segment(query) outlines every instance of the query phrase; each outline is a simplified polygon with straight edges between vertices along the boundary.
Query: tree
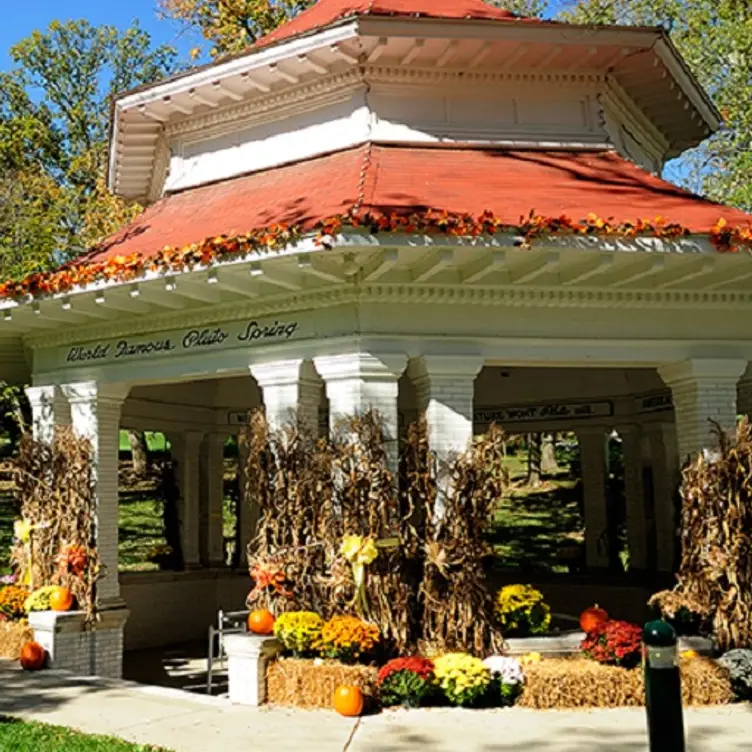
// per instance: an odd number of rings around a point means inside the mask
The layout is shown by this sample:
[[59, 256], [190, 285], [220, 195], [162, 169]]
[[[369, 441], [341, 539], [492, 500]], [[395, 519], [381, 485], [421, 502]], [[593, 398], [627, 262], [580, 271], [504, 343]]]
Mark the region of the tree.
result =
[[528, 435], [527, 485], [536, 488], [540, 486], [541, 482], [542, 435], [541, 433], [533, 433]]
[[490, 5], [508, 10], [519, 16], [526, 17], [542, 17], [548, 8], [548, 0], [485, 0]]
[[175, 70], [177, 54], [172, 47], [164, 45], [152, 50], [150, 36], [135, 23], [123, 32], [111, 26], [96, 27], [83, 20], [65, 23], [53, 22], [45, 32], [37, 31], [11, 48], [12, 71], [0, 74], [0, 278], [16, 277], [54, 266], [79, 254], [132, 218], [141, 208], [129, 205], [107, 192], [104, 180], [111, 100], [116, 92], [159, 79]]
[[561, 15], [564, 20], [592, 24], [622, 24], [661, 25], [670, 30], [672, 40], [700, 82], [708, 91], [725, 119], [725, 127], [683, 158], [688, 170], [689, 186], [714, 199], [752, 212], [752, 55], [752, 3], [748, 0], [579, 0]]
[[[198, 30], [206, 41], [210, 43], [210, 55], [215, 56], [240, 52], [249, 47], [257, 40], [307, 8], [314, 4], [314, 0], [224, 0], [160, 0], [159, 6], [166, 17], [176, 20], [188, 28]], [[200, 49], [196, 48], [195, 55], [200, 54]]]

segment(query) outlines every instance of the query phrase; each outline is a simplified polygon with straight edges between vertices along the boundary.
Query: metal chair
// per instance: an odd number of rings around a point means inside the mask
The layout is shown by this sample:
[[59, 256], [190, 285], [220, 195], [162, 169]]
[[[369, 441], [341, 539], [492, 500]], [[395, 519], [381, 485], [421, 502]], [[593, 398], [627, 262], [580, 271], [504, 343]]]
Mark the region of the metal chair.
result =
[[[214, 672], [214, 663], [218, 658], [220, 665], [220, 670], [224, 670], [225, 665], [224, 634], [242, 633], [247, 631], [247, 621], [250, 610], [231, 611], [226, 612], [221, 609], [218, 613], [217, 627], [209, 626], [207, 669], [207, 693], [211, 695]], [[215, 656], [215, 636], [217, 639], [218, 650]]]

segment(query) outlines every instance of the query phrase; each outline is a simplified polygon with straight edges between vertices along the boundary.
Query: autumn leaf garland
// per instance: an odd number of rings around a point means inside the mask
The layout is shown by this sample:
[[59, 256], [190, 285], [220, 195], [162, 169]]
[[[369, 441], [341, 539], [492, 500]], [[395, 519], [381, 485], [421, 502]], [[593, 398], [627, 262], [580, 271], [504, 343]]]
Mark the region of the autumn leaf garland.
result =
[[[617, 222], [612, 218], [604, 219], [591, 212], [584, 220], [576, 221], [567, 216], [547, 217], [531, 212], [516, 225], [506, 224], [488, 210], [477, 216], [434, 210], [408, 213], [364, 211], [331, 217], [320, 221], [314, 229], [318, 243], [323, 244], [326, 238], [335, 236], [347, 227], [364, 229], [373, 233], [386, 232], [425, 235], [443, 234], [454, 237], [472, 237], [510, 233], [519, 238], [519, 245], [526, 248], [541, 238], [570, 235], [631, 238], [645, 236], [671, 240], [692, 235], [688, 228], [660, 217], [654, 219]], [[300, 239], [307, 230], [301, 225], [275, 224], [242, 234], [221, 235], [179, 248], [167, 246], [154, 255], [146, 257], [139, 253], [105, 260], [75, 262], [57, 271], [36, 273], [18, 281], [10, 280], [0, 284], [0, 298], [20, 301], [63, 293], [98, 282], [107, 281], [124, 283], [137, 280], [149, 272], [165, 274], [183, 272], [255, 253], [275, 252]], [[752, 225], [732, 227], [722, 218], [711, 228], [709, 239], [719, 252], [733, 252], [752, 247]]]

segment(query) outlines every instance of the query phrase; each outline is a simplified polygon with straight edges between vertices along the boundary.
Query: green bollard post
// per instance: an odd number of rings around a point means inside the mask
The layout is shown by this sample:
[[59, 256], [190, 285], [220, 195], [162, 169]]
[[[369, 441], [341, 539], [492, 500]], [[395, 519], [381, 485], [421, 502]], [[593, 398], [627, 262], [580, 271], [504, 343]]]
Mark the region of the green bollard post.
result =
[[661, 619], [645, 624], [643, 634], [643, 663], [649, 742], [650, 752], [685, 752], [685, 744], [680, 676], [677, 653], [677, 636], [671, 625]]

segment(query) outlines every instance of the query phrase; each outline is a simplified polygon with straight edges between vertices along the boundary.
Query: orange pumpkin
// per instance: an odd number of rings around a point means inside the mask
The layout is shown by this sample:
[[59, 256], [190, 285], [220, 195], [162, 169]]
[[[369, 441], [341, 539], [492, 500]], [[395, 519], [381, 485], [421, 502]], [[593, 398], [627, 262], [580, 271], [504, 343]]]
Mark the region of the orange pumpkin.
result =
[[354, 717], [358, 716], [363, 712], [364, 700], [362, 692], [359, 687], [351, 685], [340, 685], [335, 691], [333, 697], [333, 707], [340, 715], [348, 717]]
[[593, 606], [584, 610], [580, 616], [579, 622], [582, 630], [587, 634], [591, 632], [596, 628], [609, 620], [609, 616], [607, 612], [596, 604]]
[[53, 611], [59, 611], [61, 612], [70, 610], [73, 606], [74, 600], [73, 596], [70, 590], [64, 587], [58, 587], [50, 594], [50, 606]]
[[273, 615], [270, 611], [263, 609], [251, 611], [248, 617], [248, 627], [251, 632], [261, 635], [267, 635], [272, 634], [275, 620]]
[[42, 669], [45, 663], [46, 657], [46, 651], [38, 642], [30, 641], [23, 645], [21, 653], [20, 662], [23, 669], [30, 671], [34, 671]]

